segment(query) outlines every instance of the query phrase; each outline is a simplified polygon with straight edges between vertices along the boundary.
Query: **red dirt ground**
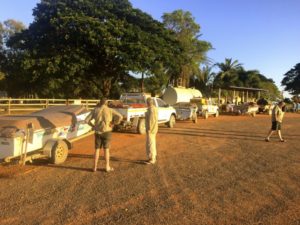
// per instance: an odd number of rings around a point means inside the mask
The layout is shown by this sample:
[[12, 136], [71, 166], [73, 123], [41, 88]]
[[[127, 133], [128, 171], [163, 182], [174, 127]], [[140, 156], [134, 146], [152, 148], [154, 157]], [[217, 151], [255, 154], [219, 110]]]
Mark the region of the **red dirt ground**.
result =
[[287, 141], [286, 143], [279, 142], [278, 137], [274, 135], [270, 143], [264, 142], [264, 138], [270, 127], [270, 117], [266, 115], [258, 115], [254, 118], [249, 116], [221, 116], [217, 118], [199, 119], [197, 124], [187, 121], [177, 123], [175, 128], [171, 129], [161, 126], [157, 137], [158, 159], [157, 165], [145, 165], [145, 137], [137, 134], [123, 133], [114, 133], [111, 151], [111, 164], [116, 170], [111, 173], [105, 173], [103, 157], [100, 162], [101, 169], [95, 173], [91, 172], [93, 161], [93, 135], [75, 143], [66, 162], [61, 165], [51, 165], [45, 160], [40, 160], [22, 167], [14, 165], [0, 166], [0, 224], [139, 224], [296, 224], [300, 224], [300, 114], [286, 114], [283, 125], [283, 134]]

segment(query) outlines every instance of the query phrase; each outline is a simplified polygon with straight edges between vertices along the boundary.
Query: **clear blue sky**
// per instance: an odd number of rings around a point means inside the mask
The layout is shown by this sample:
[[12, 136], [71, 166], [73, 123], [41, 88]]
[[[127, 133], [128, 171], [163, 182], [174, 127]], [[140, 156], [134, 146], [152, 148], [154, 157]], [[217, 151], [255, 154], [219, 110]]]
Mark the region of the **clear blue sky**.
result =
[[[214, 62], [224, 62], [225, 58], [237, 59], [243, 65], [246, 70], [256, 69], [269, 78], [273, 79], [281, 90], [280, 83], [283, 77], [283, 74], [300, 62], [300, 0], [184, 0], [131, 0], [134, 7], [142, 10], [153, 16], [155, 19], [160, 20], [163, 13], [181, 9], [191, 12], [197, 22], [201, 27], [202, 39], [211, 42], [215, 49], [209, 52], [208, 55]], [[0, 0], [0, 22], [10, 18], [18, 20], [27, 25], [33, 21], [32, 10], [40, 0]]]

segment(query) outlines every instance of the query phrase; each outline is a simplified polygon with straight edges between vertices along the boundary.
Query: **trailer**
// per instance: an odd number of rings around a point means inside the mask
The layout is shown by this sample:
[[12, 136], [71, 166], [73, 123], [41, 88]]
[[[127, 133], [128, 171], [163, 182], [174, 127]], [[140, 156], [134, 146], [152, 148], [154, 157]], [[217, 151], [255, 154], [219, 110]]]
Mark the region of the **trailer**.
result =
[[26, 115], [22, 115], [4, 116], [0, 117], [0, 161], [9, 162], [14, 159], [17, 159], [25, 164], [26, 161], [31, 161], [37, 158], [49, 158], [53, 164], [59, 164], [64, 162], [67, 158], [69, 149], [73, 148], [71, 143], [92, 133], [91, 128], [84, 120], [90, 112], [85, 107], [78, 105], [72, 105], [68, 106], [55, 106]]
[[185, 102], [180, 102], [173, 105], [174, 109], [175, 108], [177, 115], [177, 120], [191, 120], [194, 122], [192, 123], [197, 123], [197, 114], [198, 108], [196, 104]]

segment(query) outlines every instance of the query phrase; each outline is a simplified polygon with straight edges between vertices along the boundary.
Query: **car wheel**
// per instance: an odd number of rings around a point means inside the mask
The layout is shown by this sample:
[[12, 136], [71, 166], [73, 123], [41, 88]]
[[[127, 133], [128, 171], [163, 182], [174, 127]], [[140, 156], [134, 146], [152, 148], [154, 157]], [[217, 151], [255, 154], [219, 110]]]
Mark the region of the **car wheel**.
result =
[[220, 116], [219, 115], [219, 111], [217, 109], [215, 116], [216, 117]]
[[173, 128], [176, 122], [175, 117], [176, 116], [172, 115], [171, 114], [170, 119], [168, 123], [168, 126], [169, 128]]
[[144, 118], [141, 118], [138, 123], [138, 129], [137, 130], [139, 134], [145, 134], [146, 133], [145, 120]]
[[205, 111], [204, 114], [204, 119], [208, 119], [208, 111]]
[[197, 114], [196, 112], [193, 116], [193, 123], [197, 123]]

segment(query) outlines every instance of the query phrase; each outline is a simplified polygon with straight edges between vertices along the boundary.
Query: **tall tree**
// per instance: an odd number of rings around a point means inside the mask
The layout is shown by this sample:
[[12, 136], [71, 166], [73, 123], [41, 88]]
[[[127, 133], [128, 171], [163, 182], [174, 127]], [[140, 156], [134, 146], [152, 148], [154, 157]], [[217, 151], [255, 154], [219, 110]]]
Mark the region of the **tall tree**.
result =
[[160, 63], [167, 69], [171, 64], [171, 57], [178, 48], [175, 38], [164, 28], [163, 24], [155, 20], [147, 14], [132, 7], [128, 0], [84, 0], [78, 1], [62, 0], [58, 1], [42, 0], [33, 11], [34, 21], [29, 28], [10, 40], [10, 48], [21, 50], [23, 54], [22, 66], [26, 74], [32, 74], [27, 80], [32, 85], [32, 89], [41, 96], [66, 97], [98, 97], [102, 95], [108, 96], [113, 86], [122, 78], [128, 76], [129, 71], [153, 74], [153, 65]]
[[[182, 57], [182, 61], [179, 61], [179, 67], [177, 71], [173, 71], [172, 78], [174, 80], [181, 78], [182, 82], [182, 86], [189, 87], [189, 81], [191, 76], [199, 73], [199, 68], [201, 63], [205, 62], [207, 59], [206, 52], [212, 49], [212, 45], [208, 41], [199, 40], [200, 36], [200, 25], [196, 23], [190, 12], [181, 10], [177, 10], [171, 13], [165, 13], [162, 18], [166, 28], [175, 32], [177, 39], [180, 43], [183, 51]], [[177, 73], [179, 74], [174, 74], [174, 72]]]
[[[9, 75], [9, 71], [13, 68], [9, 69], [9, 65], [11, 65], [11, 64], [8, 59], [10, 55], [15, 54], [15, 53], [11, 51], [12, 50], [7, 47], [7, 41], [16, 34], [20, 32], [25, 29], [25, 25], [22, 22], [11, 19], [7, 20], [2, 23], [0, 21], [0, 86], [1, 90], [7, 89], [6, 88], [8, 83], [5, 78]], [[15, 69], [19, 66], [17, 65], [16, 64], [14, 69], [16, 73], [19, 70]], [[14, 81], [15, 84], [18, 81]]]
[[261, 96], [268, 99], [273, 100], [280, 96], [280, 92], [272, 79], [268, 79], [257, 70], [245, 70], [240, 63], [236, 60], [226, 58], [224, 63], [216, 63], [220, 70], [215, 78], [214, 82], [214, 86], [227, 89], [225, 88], [232, 86], [255, 88], [265, 89], [267, 91], [261, 93]]
[[291, 69], [286, 73], [284, 75], [284, 77], [282, 81], [281, 82], [282, 86], [285, 86], [284, 90], [289, 92], [290, 94], [295, 95], [299, 95], [300, 93], [300, 63], [299, 63], [294, 66], [295, 67]]

